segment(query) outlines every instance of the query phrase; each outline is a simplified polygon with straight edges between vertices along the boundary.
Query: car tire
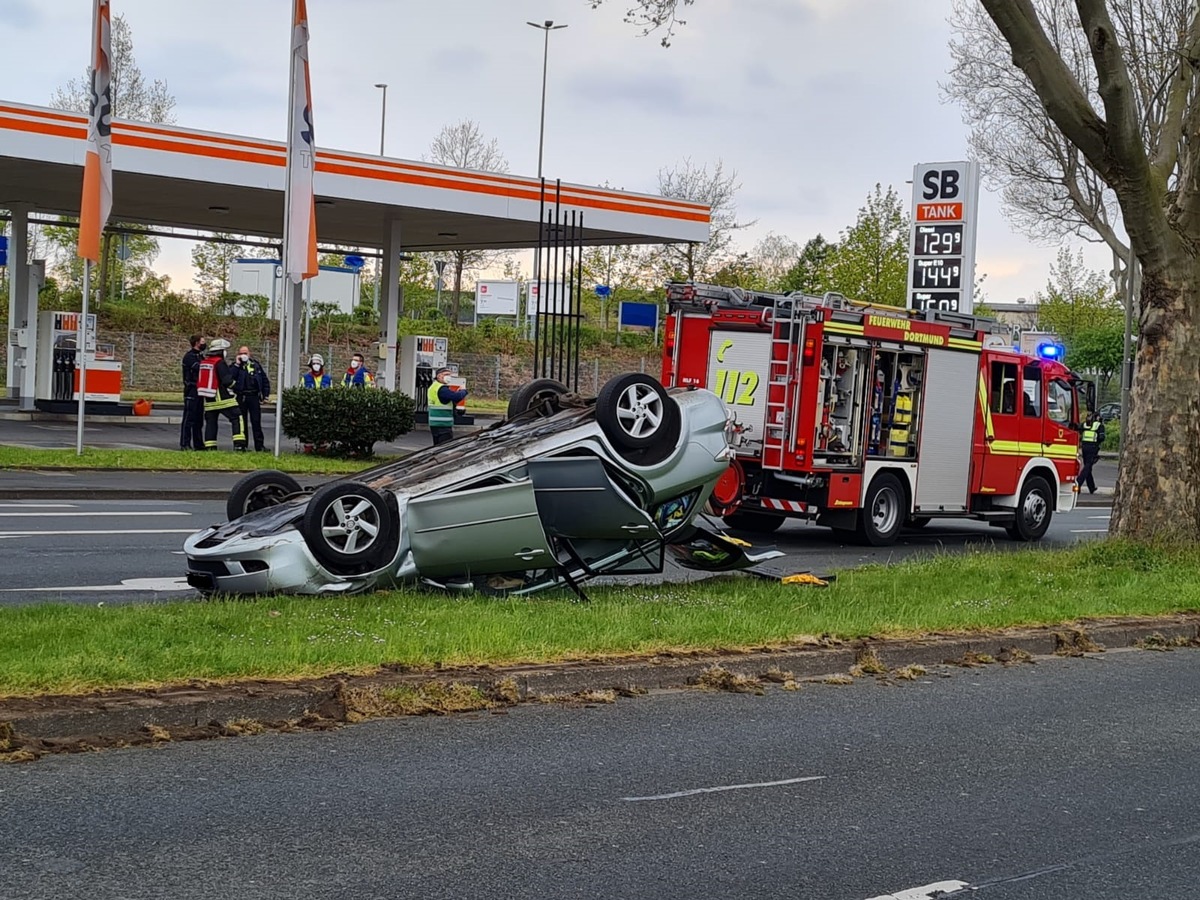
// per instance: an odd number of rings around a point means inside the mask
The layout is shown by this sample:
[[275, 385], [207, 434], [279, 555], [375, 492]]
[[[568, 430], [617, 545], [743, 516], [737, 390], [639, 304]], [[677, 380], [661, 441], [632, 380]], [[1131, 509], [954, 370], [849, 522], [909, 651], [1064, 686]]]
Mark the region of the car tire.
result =
[[507, 418], [512, 419], [531, 410], [537, 409], [542, 416], [551, 415], [559, 411], [558, 397], [568, 392], [567, 387], [557, 380], [544, 378], [533, 380], [518, 387], [511, 395], [507, 409]]
[[290, 475], [277, 470], [265, 469], [251, 472], [235, 483], [227, 499], [226, 514], [229, 521], [233, 521], [252, 511], [278, 505], [290, 496], [304, 491], [297, 480]]
[[611, 378], [601, 389], [596, 401], [596, 418], [604, 434], [613, 445], [625, 451], [635, 451], [650, 448], [673, 447], [678, 441], [680, 429], [680, 418], [677, 405], [658, 381], [651, 376], [638, 373], [631, 373]]
[[869, 487], [864, 505], [859, 511], [856, 535], [862, 543], [872, 546], [888, 546], [894, 542], [906, 517], [904, 498], [905, 494], [900, 481], [895, 475], [885, 472], [876, 476]]
[[1050, 525], [1053, 512], [1053, 501], [1050, 487], [1044, 478], [1036, 475], [1027, 479], [1021, 491], [1015, 519], [1012, 524], [1007, 526], [1006, 531], [1013, 540], [1028, 542], [1036, 541], [1043, 537]]
[[723, 517], [724, 523], [731, 528], [738, 530], [759, 534], [771, 534], [778, 530], [784, 522], [786, 517], [753, 511], [745, 510], [740, 510]]
[[310, 500], [301, 523], [301, 532], [311, 552], [321, 564], [336, 574], [355, 574], [378, 566], [388, 551], [393, 528], [392, 519], [383, 496], [367, 485], [351, 481], [338, 481], [319, 487]]

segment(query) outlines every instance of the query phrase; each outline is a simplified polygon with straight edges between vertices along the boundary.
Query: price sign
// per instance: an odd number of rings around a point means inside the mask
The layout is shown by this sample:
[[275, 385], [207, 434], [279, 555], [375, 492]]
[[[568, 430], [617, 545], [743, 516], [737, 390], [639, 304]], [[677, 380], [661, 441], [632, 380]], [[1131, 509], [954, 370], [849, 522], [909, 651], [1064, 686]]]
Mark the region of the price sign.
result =
[[916, 165], [913, 178], [913, 211], [910, 238], [908, 308], [920, 310], [971, 311], [973, 306], [975, 243], [979, 182], [978, 164], [970, 162], [956, 162]]

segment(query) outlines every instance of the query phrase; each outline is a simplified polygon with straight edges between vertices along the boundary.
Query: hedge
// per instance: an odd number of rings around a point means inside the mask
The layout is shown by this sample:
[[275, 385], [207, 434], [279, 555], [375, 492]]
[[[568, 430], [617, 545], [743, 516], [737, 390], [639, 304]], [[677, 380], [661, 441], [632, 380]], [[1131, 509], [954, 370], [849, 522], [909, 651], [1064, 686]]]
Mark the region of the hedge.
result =
[[374, 456], [374, 443], [393, 440], [413, 429], [415, 402], [407, 395], [380, 388], [357, 388], [336, 386], [322, 391], [297, 387], [284, 390], [281, 428], [285, 435], [329, 455], [367, 457]]

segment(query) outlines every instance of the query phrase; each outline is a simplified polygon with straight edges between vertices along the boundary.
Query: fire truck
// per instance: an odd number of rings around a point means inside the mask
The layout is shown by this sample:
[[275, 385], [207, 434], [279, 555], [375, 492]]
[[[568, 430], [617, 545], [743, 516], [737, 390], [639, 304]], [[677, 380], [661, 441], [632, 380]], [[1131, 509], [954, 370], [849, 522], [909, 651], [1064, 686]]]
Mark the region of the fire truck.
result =
[[762, 533], [774, 532], [787, 518], [801, 518], [853, 534], [862, 542], [880, 547], [894, 542], [902, 527], [919, 528], [934, 518], [976, 519], [1004, 528], [1017, 541], [1039, 540], [1049, 527], [1053, 512], [1073, 510], [1076, 501], [1081, 403], [1092, 404], [1095, 389], [1060, 362], [1014, 352], [1009, 329], [993, 320], [942, 311], [915, 311], [858, 303], [839, 295], [771, 294], [690, 282], [669, 284], [661, 381], [668, 387], [705, 387], [724, 399], [737, 435], [736, 457], [712, 494], [711, 510], [732, 527]]

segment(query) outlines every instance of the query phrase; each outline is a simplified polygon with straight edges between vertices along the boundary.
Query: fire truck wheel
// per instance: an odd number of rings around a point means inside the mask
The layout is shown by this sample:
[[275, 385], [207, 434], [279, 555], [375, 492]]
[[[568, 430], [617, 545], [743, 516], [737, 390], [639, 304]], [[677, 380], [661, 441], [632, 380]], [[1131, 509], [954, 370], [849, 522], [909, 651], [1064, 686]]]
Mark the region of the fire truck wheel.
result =
[[1039, 540], [1048, 530], [1052, 516], [1052, 499], [1051, 488], [1043, 478], [1035, 476], [1028, 479], [1022, 489], [1015, 520], [1006, 530], [1012, 539], [1027, 542]]
[[507, 410], [507, 418], [512, 419], [524, 412], [538, 408], [542, 415], [551, 415], [559, 410], [558, 398], [569, 391], [567, 387], [557, 380], [545, 378], [533, 380], [522, 385], [511, 395]]
[[904, 507], [904, 491], [898, 478], [890, 473], [880, 473], [872, 482], [867, 494], [864, 506], [859, 512], [857, 535], [862, 542], [872, 546], [886, 546], [893, 543], [905, 518]]
[[723, 516], [723, 521], [731, 528], [743, 531], [760, 534], [769, 534], [778, 530], [785, 521], [785, 517], [750, 511], [743, 510]]
[[264, 469], [249, 473], [238, 481], [231, 490], [228, 498], [226, 511], [228, 520], [232, 521], [254, 510], [278, 505], [290, 495], [302, 492], [302, 486], [290, 475], [277, 470]]
[[632, 373], [613, 377], [601, 388], [596, 405], [596, 418], [606, 437], [617, 447], [629, 451], [653, 447], [673, 447], [679, 438], [680, 419], [674, 399], [669, 397], [664, 387], [653, 376], [637, 373]]

